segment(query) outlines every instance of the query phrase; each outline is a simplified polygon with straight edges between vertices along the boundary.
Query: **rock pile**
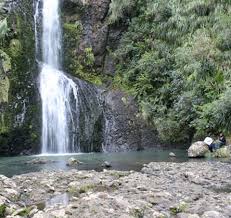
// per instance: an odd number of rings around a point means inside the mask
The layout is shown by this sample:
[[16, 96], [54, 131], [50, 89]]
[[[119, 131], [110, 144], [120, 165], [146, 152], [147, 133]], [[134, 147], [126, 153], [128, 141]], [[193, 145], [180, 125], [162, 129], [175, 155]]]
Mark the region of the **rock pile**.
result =
[[162, 217], [193, 218], [205, 218], [210, 217], [229, 218], [231, 213], [231, 196], [230, 191], [231, 165], [226, 163], [212, 162], [190, 162], [186, 163], [151, 163], [145, 166], [141, 172], [123, 172], [111, 170], [105, 170], [102, 172], [69, 170], [71, 171], [45, 172], [33, 173], [17, 176], [10, 179], [4, 176], [0, 176], [0, 217], [5, 217], [9, 218], [13, 217], [54, 218], [68, 218], [81, 216], [85, 218], [90, 217], [137, 217], [158, 218]]

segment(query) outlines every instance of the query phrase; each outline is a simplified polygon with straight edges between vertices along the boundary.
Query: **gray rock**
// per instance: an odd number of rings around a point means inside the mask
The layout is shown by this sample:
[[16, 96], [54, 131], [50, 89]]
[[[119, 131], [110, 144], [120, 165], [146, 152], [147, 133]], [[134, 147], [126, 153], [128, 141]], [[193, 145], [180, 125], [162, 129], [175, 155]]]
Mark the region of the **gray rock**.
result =
[[171, 152], [169, 154], [170, 157], [176, 157], [175, 153]]
[[12, 200], [17, 199], [17, 198], [20, 194], [17, 190], [9, 188], [5, 188], [5, 193], [8, 198]]
[[198, 141], [194, 143], [189, 147], [188, 152], [188, 157], [193, 158], [200, 157], [204, 157], [207, 152], [209, 152], [208, 145], [206, 144], [202, 141]]
[[6, 207], [5, 211], [5, 215], [9, 215], [13, 214], [14, 210], [15, 212], [14, 208], [10, 207]]
[[19, 214], [25, 211], [25, 208], [21, 208], [19, 209], [18, 209], [12, 213], [13, 218], [14, 217], [18, 215], [21, 215]]
[[80, 162], [76, 159], [72, 157], [67, 160], [67, 164], [65, 165], [70, 166], [74, 166], [80, 164]]
[[101, 165], [104, 167], [108, 168], [112, 167], [111, 163], [107, 161], [106, 161]]
[[24, 164], [36, 164], [34, 165], [39, 164], [46, 164], [56, 162], [51, 160], [40, 158], [36, 158], [34, 159], [33, 159], [29, 161], [28, 161]]
[[216, 211], [206, 211], [202, 216], [202, 218], [225, 218], [222, 214]]
[[49, 218], [52, 217], [48, 214], [42, 211], [40, 211], [34, 215], [33, 218]]
[[3, 197], [5, 196], [0, 196], [0, 206], [3, 205], [5, 205], [6, 201], [7, 203], [7, 198]]
[[194, 214], [184, 213], [179, 213], [178, 215], [177, 213], [177, 218], [200, 218], [198, 214]]
[[[73, 169], [68, 171], [46, 172], [40, 172], [27, 174], [13, 177], [12, 180], [21, 195], [16, 198], [13, 203], [7, 199], [3, 198], [1, 202], [5, 202], [8, 208], [16, 204], [14, 211], [19, 211], [23, 204], [38, 205], [38, 202], [46, 202], [43, 207], [37, 206], [30, 216], [36, 218], [66, 217], [71, 218], [80, 217], [97, 217], [103, 218], [114, 217], [157, 217], [196, 218], [224, 218], [229, 217], [231, 197], [230, 192], [226, 187], [230, 187], [230, 176], [231, 166], [229, 163], [211, 162], [156, 163], [145, 165], [141, 172], [122, 172], [114, 170], [105, 170], [101, 172], [89, 171], [80, 171]], [[0, 196], [6, 192], [4, 186], [1, 186], [0, 192]], [[54, 186], [55, 193], [49, 192], [49, 185]], [[3, 177], [3, 181], [9, 179]], [[219, 190], [214, 187], [221, 187]], [[25, 193], [25, 189], [29, 190]]]
[[30, 218], [31, 217], [35, 215], [37, 212], [38, 214], [39, 209], [38, 211], [37, 207], [33, 208], [29, 213]]
[[165, 217], [164, 214], [160, 213], [161, 212], [154, 211], [152, 215], [152, 218], [158, 218]]
[[69, 216], [65, 213], [65, 209], [57, 209], [59, 210], [55, 210], [50, 212], [51, 216], [51, 217], [60, 218], [65, 218]]
[[116, 91], [105, 92], [104, 95], [105, 102], [104, 110], [105, 128], [103, 134], [104, 134], [103, 149], [104, 151], [111, 152], [132, 151], [141, 150], [148, 147], [159, 147], [158, 138], [156, 133], [151, 127], [146, 124], [146, 122], [139, 117], [139, 111], [136, 103], [134, 99], [130, 96], [128, 96], [124, 93], [120, 91]]

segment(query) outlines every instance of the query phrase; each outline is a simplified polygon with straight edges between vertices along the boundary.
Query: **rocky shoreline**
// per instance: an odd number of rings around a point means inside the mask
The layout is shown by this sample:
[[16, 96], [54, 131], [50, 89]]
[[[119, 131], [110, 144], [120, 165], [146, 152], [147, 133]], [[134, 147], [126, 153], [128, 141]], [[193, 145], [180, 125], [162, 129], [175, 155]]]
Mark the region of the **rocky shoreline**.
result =
[[141, 172], [105, 170], [103, 172], [70, 170], [70, 171], [43, 172], [31, 173], [8, 178], [4, 176], [0, 176], [0, 217], [31, 217], [35, 218], [76, 217], [119, 217], [123, 218], [134, 217], [151, 217], [162, 218], [167, 217], [190, 218], [227, 218], [231, 217], [231, 165], [228, 163], [214, 162], [212, 162], [162, 163], [154, 162], [144, 166]]

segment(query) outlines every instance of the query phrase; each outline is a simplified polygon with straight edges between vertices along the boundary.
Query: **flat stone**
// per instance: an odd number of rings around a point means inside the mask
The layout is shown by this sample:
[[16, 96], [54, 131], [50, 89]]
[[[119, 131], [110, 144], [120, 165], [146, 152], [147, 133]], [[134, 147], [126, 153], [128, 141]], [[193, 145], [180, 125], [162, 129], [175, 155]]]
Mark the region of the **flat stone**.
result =
[[206, 211], [202, 216], [201, 218], [225, 218], [222, 214], [216, 211]]
[[34, 215], [33, 218], [51, 218], [51, 216], [43, 211], [40, 211]]
[[51, 215], [57, 218], [63, 218], [67, 217], [67, 215], [65, 209], [58, 209], [60, 210], [55, 210], [51, 212]]
[[177, 218], [199, 218], [201, 217], [197, 214], [181, 213], [179, 213], [178, 215], [177, 213]]

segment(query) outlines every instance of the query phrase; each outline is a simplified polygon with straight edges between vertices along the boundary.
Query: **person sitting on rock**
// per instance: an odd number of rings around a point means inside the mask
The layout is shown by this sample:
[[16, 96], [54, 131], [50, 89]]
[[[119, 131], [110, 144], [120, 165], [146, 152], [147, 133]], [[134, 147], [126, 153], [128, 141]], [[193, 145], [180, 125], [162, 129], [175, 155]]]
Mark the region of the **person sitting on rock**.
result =
[[215, 149], [216, 150], [220, 148], [225, 145], [226, 145], [226, 139], [223, 133], [220, 133], [219, 136], [218, 140], [214, 141], [210, 146], [209, 144], [209, 149], [212, 153]]
[[226, 145], [226, 139], [223, 133], [220, 133], [219, 138], [220, 139], [218, 139], [220, 143], [220, 147]]

